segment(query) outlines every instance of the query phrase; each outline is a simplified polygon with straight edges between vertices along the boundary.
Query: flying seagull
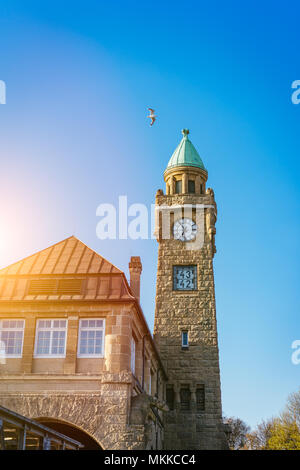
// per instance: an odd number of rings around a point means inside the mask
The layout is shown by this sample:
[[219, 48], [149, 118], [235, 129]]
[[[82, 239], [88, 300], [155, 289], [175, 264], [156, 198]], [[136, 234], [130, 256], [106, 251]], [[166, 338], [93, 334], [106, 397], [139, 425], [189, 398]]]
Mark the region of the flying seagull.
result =
[[150, 125], [151, 127], [154, 123], [156, 119], [156, 117], [154, 113], [155, 113], [154, 109], [150, 108], [148, 108], [150, 114], [147, 117], [151, 119], [151, 121]]

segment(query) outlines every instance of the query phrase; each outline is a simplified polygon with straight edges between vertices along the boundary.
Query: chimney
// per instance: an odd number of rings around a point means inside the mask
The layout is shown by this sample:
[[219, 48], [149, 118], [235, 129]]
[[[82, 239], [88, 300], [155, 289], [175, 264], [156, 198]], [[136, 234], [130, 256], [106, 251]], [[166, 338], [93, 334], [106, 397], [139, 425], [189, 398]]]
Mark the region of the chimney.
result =
[[130, 276], [130, 286], [132, 290], [134, 295], [137, 299], [139, 302], [140, 300], [140, 278], [142, 270], [142, 265], [141, 260], [139, 256], [132, 256], [130, 260], [129, 266]]

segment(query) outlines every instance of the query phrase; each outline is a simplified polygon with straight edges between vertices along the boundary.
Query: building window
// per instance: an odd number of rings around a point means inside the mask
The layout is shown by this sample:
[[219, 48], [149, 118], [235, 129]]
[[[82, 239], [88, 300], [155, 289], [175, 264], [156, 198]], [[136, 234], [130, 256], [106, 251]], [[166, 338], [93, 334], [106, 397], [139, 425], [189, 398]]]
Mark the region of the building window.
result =
[[180, 391], [181, 410], [189, 410], [190, 408], [190, 396], [191, 394], [188, 386], [183, 386]]
[[105, 323], [104, 319], [94, 318], [96, 319], [81, 319], [79, 325], [78, 352], [78, 357], [89, 357], [98, 358], [104, 356], [104, 337]]
[[181, 194], [182, 192], [182, 182], [181, 180], [177, 180], [176, 182], [175, 180], [175, 193], [177, 194]]
[[149, 395], [151, 395], [154, 387], [153, 388], [154, 382], [153, 384], [154, 377], [154, 373], [151, 369], [150, 371], [150, 375], [149, 390]]
[[204, 411], [205, 409], [205, 386], [203, 385], [198, 385], [196, 391], [196, 400], [197, 410], [200, 411]]
[[166, 390], [166, 401], [168, 406], [170, 410], [174, 410], [174, 390], [173, 385], [167, 385]]
[[188, 193], [195, 193], [195, 181], [193, 180], [188, 180]]
[[200, 184], [200, 194], [203, 194], [203, 184]]
[[22, 357], [23, 342], [24, 336], [24, 332], [25, 320], [0, 320], [0, 346], [2, 353], [7, 357], [15, 358]]
[[136, 350], [136, 343], [133, 337], [131, 340], [131, 370], [134, 375], [135, 373], [135, 368]]
[[188, 331], [182, 331], [182, 348], [187, 348], [189, 347], [188, 336]]
[[65, 357], [66, 344], [67, 328], [67, 320], [57, 319], [53, 320], [38, 320], [36, 330], [35, 357]]

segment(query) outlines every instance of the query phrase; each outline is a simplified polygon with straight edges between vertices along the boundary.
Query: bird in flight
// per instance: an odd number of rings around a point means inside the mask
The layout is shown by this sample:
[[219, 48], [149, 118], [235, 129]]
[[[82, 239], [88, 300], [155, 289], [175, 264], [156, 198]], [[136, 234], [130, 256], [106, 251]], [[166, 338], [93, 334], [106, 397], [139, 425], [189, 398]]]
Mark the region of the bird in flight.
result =
[[151, 119], [150, 127], [151, 126], [154, 124], [154, 123], [156, 119], [156, 117], [154, 113], [155, 113], [154, 109], [150, 108], [148, 108], [149, 112], [149, 116], [146, 116]]

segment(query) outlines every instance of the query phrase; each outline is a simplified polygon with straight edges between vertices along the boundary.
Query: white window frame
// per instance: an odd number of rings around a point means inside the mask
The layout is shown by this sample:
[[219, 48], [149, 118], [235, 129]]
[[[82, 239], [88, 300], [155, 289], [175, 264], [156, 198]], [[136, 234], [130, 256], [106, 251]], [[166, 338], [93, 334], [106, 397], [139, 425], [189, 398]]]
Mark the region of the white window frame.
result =
[[[87, 318], [81, 318], [79, 321], [78, 343], [77, 348], [77, 357], [80, 358], [104, 358], [105, 344], [105, 318], [97, 318], [89, 317]], [[98, 330], [103, 331], [103, 338], [101, 352], [100, 354], [80, 354], [80, 350], [81, 334], [82, 331], [92, 331], [90, 330], [96, 331]], [[82, 327], [81, 325], [82, 321], [86, 321], [87, 320], [96, 320], [94, 321], [100, 320], [104, 323], [102, 327]]]
[[[24, 336], [25, 326], [25, 321], [24, 319], [16, 318], [1, 318], [0, 323], [0, 334], [4, 331], [22, 331], [22, 336], [21, 353], [19, 354], [8, 354], [5, 349], [5, 357], [8, 358], [21, 358], [23, 353]], [[2, 326], [3, 321], [10, 321], [8, 322], [17, 321], [22, 321], [23, 323], [23, 327], [21, 328], [14, 327], [4, 328]], [[1, 340], [2, 335], [0, 335], [0, 342], [4, 342], [5, 341]]]
[[[182, 348], [187, 348], [189, 347], [189, 343], [188, 332], [187, 330], [183, 330], [181, 333], [181, 340]], [[185, 334], [187, 341], [185, 345], [183, 341]]]
[[136, 356], [136, 342], [133, 336], [131, 339], [131, 355], [130, 362], [131, 370], [133, 374], [134, 376], [135, 374]]
[[[66, 356], [66, 349], [68, 329], [68, 320], [65, 318], [52, 318], [54, 319], [46, 318], [40, 318], [38, 319], [37, 319], [35, 335], [35, 337], [34, 358], [65, 358]], [[50, 352], [52, 348], [53, 335], [53, 331], [65, 331], [64, 354], [39, 354], [37, 353], [38, 341], [38, 332], [43, 330], [51, 332], [50, 337]], [[66, 326], [62, 328], [58, 327], [54, 327], [52, 326], [54, 321], [64, 321], [66, 322]], [[39, 322], [42, 321], [50, 321], [51, 323], [51, 327], [49, 328], [43, 327], [45, 328], [39, 328]]]

